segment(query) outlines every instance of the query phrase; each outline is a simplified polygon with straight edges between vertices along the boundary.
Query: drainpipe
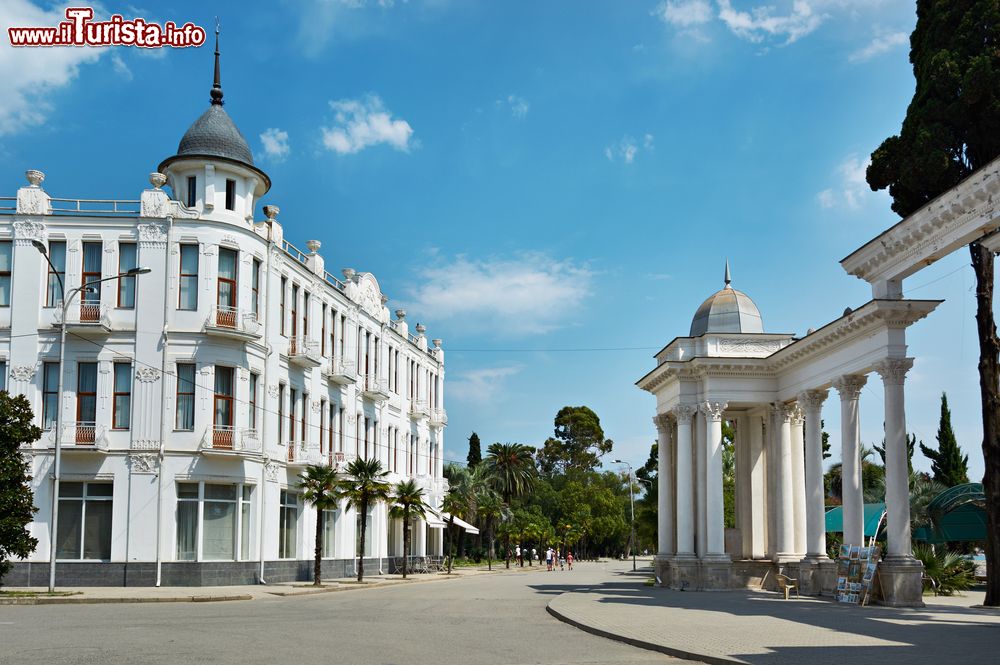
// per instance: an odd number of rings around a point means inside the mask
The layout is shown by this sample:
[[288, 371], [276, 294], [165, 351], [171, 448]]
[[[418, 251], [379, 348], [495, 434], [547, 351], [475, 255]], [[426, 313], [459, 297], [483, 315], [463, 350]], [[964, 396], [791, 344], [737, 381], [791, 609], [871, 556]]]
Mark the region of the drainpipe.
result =
[[163, 526], [162, 511], [163, 478], [164, 474], [166, 423], [165, 405], [167, 401], [166, 384], [166, 374], [167, 368], [169, 300], [171, 232], [173, 223], [173, 217], [169, 215], [166, 219], [167, 224], [164, 272], [164, 283], [163, 346], [161, 354], [161, 393], [160, 414], [161, 418], [158, 457], [156, 512], [156, 573], [155, 586], [160, 588], [162, 579], [162, 530]]
[[[261, 424], [261, 466], [258, 521], [259, 529], [258, 547], [259, 563], [259, 584], [267, 584], [264, 574], [265, 561], [264, 557], [265, 513], [264, 504], [266, 481], [266, 466], [268, 459], [264, 449], [266, 442], [263, 432], [263, 418]], [[266, 269], [265, 308], [270, 306], [270, 301], [272, 277], [271, 272], [271, 255], [275, 245], [273, 239], [273, 228], [269, 221], [267, 231], [268, 235], [267, 254], [265, 261]], [[269, 343], [269, 321], [265, 315], [264, 344], [266, 354], [262, 377], [266, 396], [268, 387], [268, 370], [270, 358], [273, 351]]]

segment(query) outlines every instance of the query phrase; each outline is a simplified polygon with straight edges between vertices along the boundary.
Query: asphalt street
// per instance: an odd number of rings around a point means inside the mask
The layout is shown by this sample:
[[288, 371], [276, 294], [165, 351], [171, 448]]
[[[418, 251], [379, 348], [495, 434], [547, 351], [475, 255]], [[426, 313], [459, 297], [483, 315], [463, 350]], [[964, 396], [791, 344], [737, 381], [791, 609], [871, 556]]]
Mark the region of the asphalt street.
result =
[[623, 564], [578, 564], [575, 570], [491, 575], [310, 596], [213, 603], [0, 606], [0, 664], [27, 664], [214, 663], [246, 665], [252, 663], [430, 665], [446, 664], [487, 665], [595, 663], [614, 665], [680, 662], [661, 655], [588, 634], [552, 618], [544, 608], [551, 598], [570, 589], [613, 579], [626, 568]]

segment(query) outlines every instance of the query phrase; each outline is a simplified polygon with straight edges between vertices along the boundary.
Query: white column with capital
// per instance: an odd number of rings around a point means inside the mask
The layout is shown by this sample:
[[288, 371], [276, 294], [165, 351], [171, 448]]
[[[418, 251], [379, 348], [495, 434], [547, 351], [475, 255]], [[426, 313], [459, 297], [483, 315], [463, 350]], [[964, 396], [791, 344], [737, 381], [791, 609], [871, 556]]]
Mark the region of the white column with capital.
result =
[[775, 504], [776, 509], [777, 547], [776, 559], [779, 563], [795, 560], [793, 479], [792, 458], [792, 427], [791, 422], [793, 407], [781, 404], [775, 407], [779, 426], [778, 450], [779, 458], [778, 498]]
[[706, 514], [707, 506], [706, 457], [707, 447], [706, 424], [703, 417], [695, 417], [694, 435], [695, 477], [695, 489], [696, 499], [695, 522], [696, 552], [699, 557], [704, 557], [707, 552], [707, 523]]
[[692, 417], [696, 411], [696, 406], [689, 404], [681, 404], [673, 408], [673, 414], [677, 421], [676, 464], [676, 514], [677, 532], [676, 553], [678, 557], [694, 558], [694, 532], [693, 509], [694, 509], [692, 479]]
[[861, 390], [868, 379], [863, 375], [845, 375], [835, 380], [833, 384], [840, 396], [841, 404], [842, 470], [843, 543], [861, 545], [864, 541], [864, 524], [860, 448], [860, 432], [858, 402]]
[[805, 418], [805, 487], [807, 536], [806, 541], [806, 558], [812, 562], [827, 558], [825, 528], [824, 482], [822, 464], [822, 441], [821, 418], [822, 405], [828, 395], [828, 390], [810, 390], [799, 394], [798, 400], [803, 409]]
[[884, 387], [885, 429], [885, 466], [887, 529], [887, 559], [901, 559], [912, 560], [909, 495], [909, 480], [906, 424], [905, 418], [904, 384], [906, 372], [913, 366], [912, 358], [889, 358], [875, 365], [874, 369], [881, 375]]
[[674, 553], [674, 537], [673, 530], [675, 519], [675, 508], [673, 500], [673, 484], [672, 451], [673, 443], [671, 439], [672, 429], [672, 423], [670, 417], [666, 414], [659, 414], [653, 419], [658, 433], [657, 447], [658, 454], [657, 490], [658, 500], [657, 526], [658, 540], [658, 554], [662, 556], [668, 556]]
[[702, 558], [728, 558], [725, 551], [725, 537], [723, 483], [722, 442], [722, 415], [727, 406], [725, 402], [709, 401], [701, 404], [700, 408], [704, 416], [706, 437], [705, 454], [705, 516], [703, 524], [705, 531], [705, 551], [701, 554]]
[[807, 545], [806, 530], [807, 526], [806, 503], [807, 493], [805, 479], [804, 448], [803, 414], [799, 405], [795, 403], [791, 415], [791, 442], [793, 519], [794, 543], [794, 553], [800, 557], [806, 553]]

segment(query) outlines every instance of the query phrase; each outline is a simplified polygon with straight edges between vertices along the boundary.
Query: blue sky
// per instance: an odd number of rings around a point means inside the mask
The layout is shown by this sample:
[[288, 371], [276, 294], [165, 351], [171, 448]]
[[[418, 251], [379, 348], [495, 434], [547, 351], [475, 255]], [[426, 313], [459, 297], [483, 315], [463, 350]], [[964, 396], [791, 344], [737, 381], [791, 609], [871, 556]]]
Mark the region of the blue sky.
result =
[[[102, 13], [211, 27], [221, 17], [225, 105], [275, 184], [264, 202], [280, 205], [287, 237], [298, 246], [319, 238], [328, 267], [373, 271], [391, 300], [443, 339], [447, 357], [447, 459], [465, 459], [467, 437], [538, 444], [551, 434], [553, 416], [561, 406], [587, 404], [599, 414], [617, 455], [641, 465], [653, 439], [654, 400], [632, 384], [653, 366], [652, 353], [688, 328], [697, 305], [721, 286], [724, 259], [731, 261], [735, 286], [756, 300], [768, 331], [804, 334], [870, 299], [868, 286], [843, 272], [837, 261], [894, 222], [887, 195], [870, 193], [862, 177], [867, 157], [883, 138], [897, 131], [914, 88], [907, 56], [916, 4], [905, 0], [655, 0], [628, 2], [481, 2], [450, 0], [327, 0], [320, 2], [277, 2], [249, 10], [244, 3], [171, 3], [169, 10], [107, 3], [97, 8]], [[42, 169], [53, 196], [135, 199], [160, 160], [174, 153], [180, 136], [208, 104], [212, 47], [139, 53], [134, 49], [12, 49], [2, 40], [0, 70], [7, 91], [0, 103], [0, 170], [6, 195], [13, 196], [27, 168]], [[918, 358], [907, 385], [909, 429], [933, 446], [941, 390], [948, 392], [959, 442], [969, 454], [972, 479], [982, 477], [972, 272], [962, 251], [906, 281], [906, 294], [947, 301], [909, 333], [910, 353]], [[64, 5], [0, 0], [3, 25], [55, 25]], [[865, 443], [882, 441], [881, 385], [875, 374], [863, 394], [861, 418]], [[835, 392], [824, 408], [838, 460], [838, 409]], [[930, 468], [918, 452], [915, 466]]]

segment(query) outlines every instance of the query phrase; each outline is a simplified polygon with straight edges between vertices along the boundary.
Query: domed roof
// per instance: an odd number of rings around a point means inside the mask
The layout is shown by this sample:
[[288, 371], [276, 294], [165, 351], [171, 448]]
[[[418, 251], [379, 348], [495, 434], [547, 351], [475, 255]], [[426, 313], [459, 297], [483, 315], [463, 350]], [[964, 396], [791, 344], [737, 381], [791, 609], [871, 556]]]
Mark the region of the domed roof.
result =
[[758, 309], [752, 300], [744, 293], [732, 288], [728, 262], [726, 263], [725, 287], [704, 301], [698, 309], [691, 323], [690, 336], [695, 337], [707, 333], [763, 333], [762, 319]]
[[252, 168], [254, 164], [251, 151], [246, 140], [221, 105], [213, 103], [190, 127], [180, 141], [177, 152], [177, 156], [219, 157], [241, 163]]

